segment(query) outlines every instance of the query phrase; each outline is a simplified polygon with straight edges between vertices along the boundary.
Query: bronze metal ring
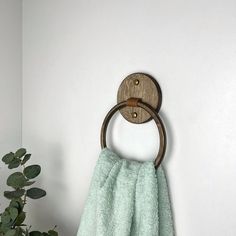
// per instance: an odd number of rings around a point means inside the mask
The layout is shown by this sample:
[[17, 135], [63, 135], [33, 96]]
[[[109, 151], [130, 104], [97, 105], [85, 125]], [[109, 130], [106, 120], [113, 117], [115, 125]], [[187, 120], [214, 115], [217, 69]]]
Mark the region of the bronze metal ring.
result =
[[164, 157], [166, 149], [166, 142], [167, 144], [165, 128], [163, 123], [160, 117], [153, 107], [148, 104], [143, 102], [139, 99], [134, 98], [130, 98], [130, 99], [121, 102], [116, 105], [109, 111], [104, 120], [101, 128], [100, 139], [101, 144], [101, 148], [105, 148], [107, 147], [106, 142], [106, 133], [109, 122], [113, 115], [120, 109], [127, 106], [137, 106], [142, 108], [148, 112], [154, 120], [156, 124], [159, 131], [160, 140], [160, 144], [158, 153], [156, 158], [154, 162], [155, 168], [157, 169], [161, 163]]

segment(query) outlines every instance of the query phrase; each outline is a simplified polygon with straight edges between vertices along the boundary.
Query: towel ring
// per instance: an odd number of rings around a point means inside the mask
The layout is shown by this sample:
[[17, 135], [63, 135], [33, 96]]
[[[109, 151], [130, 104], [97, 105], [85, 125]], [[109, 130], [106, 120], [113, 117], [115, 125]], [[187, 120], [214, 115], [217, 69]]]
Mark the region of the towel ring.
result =
[[140, 107], [147, 111], [151, 116], [154, 120], [156, 124], [159, 131], [160, 141], [160, 143], [159, 150], [154, 162], [155, 168], [157, 169], [161, 163], [164, 157], [166, 149], [166, 142], [167, 144], [165, 128], [163, 123], [160, 117], [153, 107], [146, 103], [141, 101], [141, 99], [137, 98], [130, 98], [125, 101], [123, 101], [114, 106], [107, 114], [102, 124], [100, 136], [101, 148], [105, 148], [107, 147], [106, 142], [106, 133], [109, 122], [112, 117], [118, 110], [127, 106], [136, 107]]

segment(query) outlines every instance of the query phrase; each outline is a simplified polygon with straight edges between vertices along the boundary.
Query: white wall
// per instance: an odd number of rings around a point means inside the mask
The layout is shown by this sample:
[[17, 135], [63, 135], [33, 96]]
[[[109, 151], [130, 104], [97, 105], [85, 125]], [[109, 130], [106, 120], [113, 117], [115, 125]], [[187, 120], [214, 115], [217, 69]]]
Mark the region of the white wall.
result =
[[[18, 148], [21, 144], [21, 84], [22, 56], [21, 54], [22, 42], [21, 38], [22, 34], [22, 27], [21, 29], [22, 21], [22, 4], [20, 0], [0, 0], [0, 111], [0, 154], [1, 158], [6, 152], [13, 151]], [[5, 182], [8, 172], [0, 160], [0, 181], [1, 191], [6, 190]], [[0, 202], [0, 211], [4, 208], [6, 202], [1, 195]]]
[[[57, 224], [62, 236], [75, 236], [88, 190], [94, 166], [100, 150], [99, 137], [100, 127], [105, 114], [116, 102], [117, 89], [123, 78], [130, 73], [140, 71], [149, 73], [159, 81], [163, 92], [163, 103], [161, 114], [166, 124], [168, 136], [168, 150], [165, 161], [174, 209], [177, 236], [235, 236], [236, 193], [235, 182], [236, 148], [235, 144], [236, 134], [235, 120], [236, 116], [236, 65], [236, 2], [232, 0], [206, 1], [161, 0], [131, 1], [122, 0], [118, 1], [32, 0], [24, 0], [23, 20], [24, 24], [23, 71], [23, 144], [33, 153], [34, 161], [42, 165], [43, 173], [40, 184], [48, 190], [48, 196], [31, 206], [32, 217], [29, 221], [40, 228], [47, 228]], [[129, 157], [134, 156], [138, 159], [151, 159], [157, 152], [157, 133], [153, 122], [138, 126], [129, 124], [119, 116], [113, 124], [113, 148], [123, 155]]]

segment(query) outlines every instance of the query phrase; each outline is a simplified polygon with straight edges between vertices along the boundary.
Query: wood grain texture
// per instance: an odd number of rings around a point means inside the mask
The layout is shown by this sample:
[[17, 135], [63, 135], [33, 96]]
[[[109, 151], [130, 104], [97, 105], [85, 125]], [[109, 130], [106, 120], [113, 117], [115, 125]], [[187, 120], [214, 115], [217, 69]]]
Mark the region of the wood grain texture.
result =
[[[131, 97], [139, 98], [144, 102], [150, 105], [158, 112], [161, 106], [162, 99], [162, 95], [160, 87], [158, 83], [149, 75], [142, 73], [135, 73], [126, 77], [122, 82], [118, 90], [117, 99], [118, 103], [126, 100]], [[125, 107], [119, 110], [122, 115], [127, 121], [138, 124], [146, 122], [151, 119], [151, 115], [142, 108], [138, 107]]]

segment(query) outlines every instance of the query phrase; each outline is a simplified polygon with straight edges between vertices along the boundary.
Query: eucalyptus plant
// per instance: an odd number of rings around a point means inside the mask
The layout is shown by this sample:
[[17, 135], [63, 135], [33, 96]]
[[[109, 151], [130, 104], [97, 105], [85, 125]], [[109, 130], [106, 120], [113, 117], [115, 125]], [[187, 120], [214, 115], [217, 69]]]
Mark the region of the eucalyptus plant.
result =
[[[27, 153], [26, 148], [20, 148], [14, 153], [10, 152], [3, 156], [2, 161], [7, 165], [9, 169], [13, 169], [18, 168], [16, 172], [12, 173], [7, 179], [7, 185], [13, 189], [8, 191], [4, 191], [4, 196], [10, 200], [9, 204], [4, 211], [5, 212], [0, 213], [0, 236], [59, 236], [55, 228], [55, 227], [47, 232], [31, 231], [31, 226], [27, 226], [24, 222], [26, 217], [26, 212], [23, 210], [27, 202], [28, 198], [33, 199], [38, 199], [43, 197], [46, 195], [46, 191], [40, 188], [32, 187], [35, 182], [35, 178], [39, 175], [41, 171], [41, 167], [38, 165], [26, 165], [27, 161], [31, 158], [31, 154]], [[21, 167], [21, 171], [18, 170], [20, 166]]]

